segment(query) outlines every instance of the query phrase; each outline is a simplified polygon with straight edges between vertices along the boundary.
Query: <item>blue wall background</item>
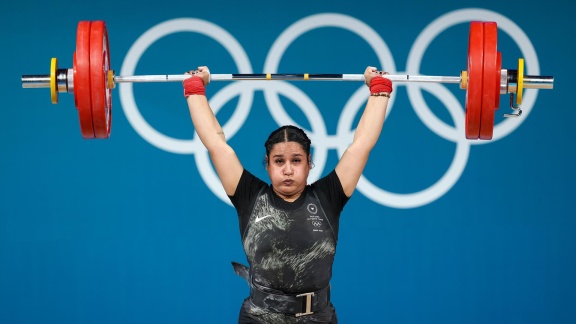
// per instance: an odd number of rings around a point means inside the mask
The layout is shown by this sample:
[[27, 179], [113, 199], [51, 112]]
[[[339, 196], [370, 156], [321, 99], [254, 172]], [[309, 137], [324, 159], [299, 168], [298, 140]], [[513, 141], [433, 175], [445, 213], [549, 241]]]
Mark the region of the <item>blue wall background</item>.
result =
[[[420, 74], [456, 75], [466, 67], [468, 20], [495, 20], [499, 23], [499, 49], [503, 54], [503, 67], [516, 69], [518, 57], [526, 56], [528, 74], [555, 75], [555, 90], [527, 91], [524, 117], [509, 122], [496, 118], [502, 135], [481, 145], [462, 140], [464, 92], [453, 85], [436, 85], [421, 93], [433, 115], [419, 118], [418, 88], [397, 84], [385, 129], [363, 176], [371, 182], [356, 192], [344, 211], [333, 280], [333, 300], [343, 323], [576, 323], [576, 248], [574, 211], [575, 149], [571, 133], [576, 116], [572, 98], [574, 4], [557, 1], [398, 1], [296, 1], [281, 3], [270, 1], [171, 1], [155, 2], [102, 0], [94, 3], [67, 1], [32, 1], [3, 3], [0, 8], [3, 73], [0, 90], [2, 99], [0, 142], [0, 323], [233, 323], [249, 287], [231, 271], [230, 260], [244, 261], [234, 210], [214, 189], [204, 153], [188, 140], [195, 136], [179, 83], [138, 84], [114, 89], [112, 138], [101, 141], [82, 140], [72, 95], [61, 94], [59, 105], [51, 105], [48, 89], [21, 89], [21, 74], [48, 74], [51, 57], [58, 57], [61, 68], [71, 66], [78, 20], [106, 20], [110, 36], [112, 66], [118, 74], [132, 63], [136, 74], [176, 74], [207, 64], [215, 74], [240, 72], [231, 52], [208, 34], [216, 28], [195, 32], [175, 31], [153, 41], [136, 61], [128, 56], [133, 45], [149, 30], [180, 18], [211, 23], [226, 31], [241, 45], [253, 74], [263, 71], [274, 42], [294, 24], [318, 14], [338, 14], [360, 21], [345, 28], [323, 27], [307, 31], [293, 41], [279, 59], [278, 73], [362, 73], [367, 65], [398, 72], [406, 71], [417, 39], [426, 28], [449, 16], [466, 22], [448, 26], [430, 40], [420, 61]], [[317, 174], [326, 174], [335, 166], [338, 155], [336, 144], [345, 134], [338, 127], [346, 103], [361, 86], [356, 83], [278, 83], [282, 104], [294, 122], [314, 132]], [[262, 178], [267, 176], [261, 164], [264, 138], [278, 125], [262, 86], [215, 82], [208, 87], [209, 98], [220, 99], [218, 115], [244, 165]], [[129, 120], [129, 93], [145, 121], [160, 134], [185, 141], [162, 146], [149, 138], [152, 134]], [[393, 58], [383, 62], [369, 43], [350, 29], [363, 25], [377, 33]], [[243, 117], [235, 114], [242, 89], [244, 101], [253, 96]], [[505, 95], [498, 115], [509, 111]], [[341, 119], [351, 124], [354, 113]], [[180, 21], [182, 29], [195, 28]], [[502, 26], [517, 26], [511, 33]], [[536, 56], [527, 56], [532, 45]], [[322, 136], [322, 126], [331, 137]]]

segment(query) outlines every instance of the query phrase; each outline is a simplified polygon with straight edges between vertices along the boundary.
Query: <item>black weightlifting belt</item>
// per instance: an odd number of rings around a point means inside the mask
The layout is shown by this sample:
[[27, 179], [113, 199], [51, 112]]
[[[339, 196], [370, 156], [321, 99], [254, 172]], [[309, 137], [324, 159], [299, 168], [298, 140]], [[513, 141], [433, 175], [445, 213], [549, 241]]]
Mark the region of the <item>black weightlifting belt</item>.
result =
[[238, 263], [233, 262], [234, 269], [237, 274], [246, 279], [250, 286], [250, 300], [257, 307], [278, 313], [293, 314], [297, 317], [305, 315], [309, 315], [321, 310], [330, 304], [330, 287], [329, 285], [319, 290], [311, 292], [296, 294], [283, 294], [275, 290], [258, 285], [249, 279], [247, 267]]

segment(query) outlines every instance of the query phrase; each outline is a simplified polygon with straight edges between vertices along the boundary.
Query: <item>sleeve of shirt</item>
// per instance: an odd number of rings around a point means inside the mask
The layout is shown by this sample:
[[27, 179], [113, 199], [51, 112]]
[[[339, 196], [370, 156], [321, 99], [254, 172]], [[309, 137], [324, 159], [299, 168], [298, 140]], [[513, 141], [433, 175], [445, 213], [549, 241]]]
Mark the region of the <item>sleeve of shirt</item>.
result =
[[266, 183], [255, 176], [245, 169], [244, 169], [234, 194], [235, 195], [229, 196], [229, 198], [236, 209], [239, 215], [245, 214], [251, 207], [251, 203], [262, 187], [268, 185]]
[[349, 199], [344, 192], [342, 185], [335, 170], [334, 170], [313, 184], [315, 188], [319, 195], [323, 195], [324, 197], [329, 203], [325, 208], [330, 208], [335, 215], [339, 215], [348, 201]]

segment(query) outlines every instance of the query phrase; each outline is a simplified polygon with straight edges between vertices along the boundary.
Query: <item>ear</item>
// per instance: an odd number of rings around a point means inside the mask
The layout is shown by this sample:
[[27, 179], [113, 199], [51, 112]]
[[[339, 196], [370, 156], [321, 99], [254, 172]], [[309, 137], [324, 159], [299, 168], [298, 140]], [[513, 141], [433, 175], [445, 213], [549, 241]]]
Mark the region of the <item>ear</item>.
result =
[[308, 156], [308, 165], [310, 171], [313, 168], [312, 157], [310, 153]]
[[268, 169], [269, 164], [269, 160], [267, 155], [265, 153], [265, 168]]

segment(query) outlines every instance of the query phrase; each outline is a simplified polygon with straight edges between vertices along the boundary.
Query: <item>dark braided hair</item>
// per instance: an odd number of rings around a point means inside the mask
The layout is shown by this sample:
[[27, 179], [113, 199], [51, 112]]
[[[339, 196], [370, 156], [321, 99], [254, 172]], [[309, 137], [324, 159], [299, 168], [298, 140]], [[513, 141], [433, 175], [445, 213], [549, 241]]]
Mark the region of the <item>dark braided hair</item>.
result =
[[[306, 153], [307, 159], [310, 154], [311, 141], [303, 129], [297, 127], [292, 125], [286, 125], [277, 129], [270, 134], [267, 140], [264, 145], [266, 150], [266, 155], [269, 159], [270, 152], [275, 144], [285, 142], [295, 142], [301, 145]], [[266, 164], [266, 159], [263, 163]], [[312, 163], [311, 160], [307, 162]]]

